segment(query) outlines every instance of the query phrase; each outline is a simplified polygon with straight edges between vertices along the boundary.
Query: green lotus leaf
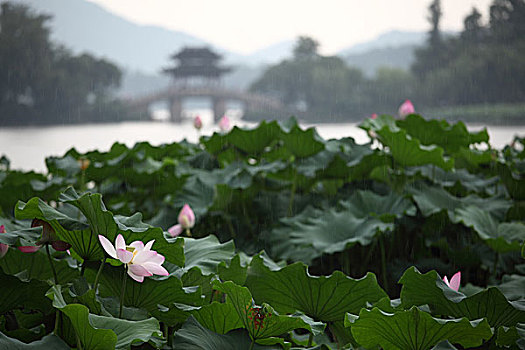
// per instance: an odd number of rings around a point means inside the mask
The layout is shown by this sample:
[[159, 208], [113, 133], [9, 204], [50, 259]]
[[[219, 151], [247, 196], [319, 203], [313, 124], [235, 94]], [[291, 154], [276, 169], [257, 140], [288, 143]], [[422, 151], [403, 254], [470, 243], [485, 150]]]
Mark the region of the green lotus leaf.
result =
[[470, 133], [463, 122], [458, 122], [451, 125], [445, 120], [436, 120], [438, 119], [427, 120], [419, 115], [413, 114], [408, 116], [403, 120], [396, 120], [396, 125], [407, 131], [410, 136], [419, 140], [424, 145], [437, 145], [445, 149], [449, 154], [458, 151], [462, 146], [467, 148], [474, 143], [488, 143], [489, 137], [486, 128], [476, 133]]
[[[79, 196], [71, 186], [60, 197], [61, 201], [74, 205], [84, 214], [94, 237], [91, 237], [89, 241], [92, 246], [101, 248], [98, 242], [98, 235], [102, 235], [108, 238], [111, 242], [115, 241], [117, 234], [122, 234], [128, 244], [135, 240], [139, 240], [145, 243], [151, 240], [155, 240], [153, 249], [161, 254], [169, 261], [180, 266], [184, 265], [184, 257], [182, 243], [181, 241], [169, 242], [165, 239], [161, 228], [155, 228], [142, 222], [142, 214], [136, 213], [130, 217], [118, 216], [113, 216], [112, 212], [107, 210], [102, 200], [102, 195], [87, 193]], [[94, 242], [95, 237], [98, 246]]]
[[299, 328], [306, 329], [313, 333], [311, 325], [299, 317], [279, 315], [269, 304], [262, 304], [262, 306], [256, 306], [253, 302], [252, 296], [248, 288], [239, 286], [230, 281], [225, 282], [213, 281], [213, 288], [226, 294], [227, 296], [227, 303], [231, 304], [235, 310], [245, 329], [247, 329], [252, 339], [256, 340], [274, 337]]
[[217, 182], [216, 176], [208, 173], [189, 177], [180, 191], [177, 192], [172, 201], [173, 211], [173, 219], [172, 224], [175, 225], [179, 210], [186, 204], [189, 204], [194, 212], [198, 221], [200, 217], [206, 214], [214, 199], [215, 193], [214, 187]]
[[[199, 324], [194, 317], [190, 316], [184, 325], [174, 334], [173, 349], [176, 350], [244, 350], [249, 349], [252, 341], [245, 329], [234, 330], [224, 335], [215, 333]], [[252, 350], [282, 350], [282, 346], [266, 346], [255, 344]]]
[[420, 310], [416, 306], [411, 309], [394, 313], [387, 313], [377, 308], [370, 310], [362, 309], [358, 317], [348, 314], [344, 324], [351, 327], [351, 331], [356, 341], [366, 348], [372, 348], [378, 346], [386, 350], [410, 350], [429, 349], [444, 340], [469, 348], [481, 345], [483, 341], [492, 337], [492, 332], [488, 323], [483, 319], [471, 321], [465, 318], [459, 319], [438, 319], [425, 312]]
[[324, 141], [317, 133], [313, 127], [305, 130], [302, 129], [296, 124], [287, 131], [283, 132], [281, 136], [284, 146], [290, 153], [297, 157], [302, 158], [311, 156], [319, 152], [324, 149]]
[[496, 286], [505, 296], [508, 300], [512, 301], [516, 301], [521, 299], [525, 299], [525, 276], [519, 275], [506, 275], [502, 277], [502, 283]]
[[490, 287], [482, 291], [468, 297], [451, 289], [441, 280], [436, 271], [431, 271], [425, 274], [421, 274], [416, 268], [413, 267], [406, 270], [399, 282], [403, 285], [401, 292], [401, 298], [403, 306], [407, 307], [425, 305], [429, 305], [434, 315], [447, 316], [457, 318], [466, 317], [470, 320], [476, 320], [482, 318], [486, 318], [491, 327], [510, 326], [525, 322], [525, 305], [520, 302], [508, 301], [499, 289], [495, 287]]
[[[325, 253], [330, 254], [342, 251], [355, 244], [369, 245], [378, 233], [393, 229], [393, 224], [383, 221], [380, 217], [372, 216], [358, 216], [363, 214], [360, 210], [355, 212], [351, 204], [343, 205], [342, 211], [335, 208], [322, 210], [308, 207], [302, 212], [294, 217], [281, 219], [282, 225], [271, 232], [270, 239], [272, 243], [274, 253], [280, 257], [308, 263]], [[382, 213], [385, 219], [389, 215]]]
[[338, 271], [329, 276], [309, 276], [307, 265], [300, 263], [291, 264], [278, 270], [272, 270], [266, 266], [262, 258], [256, 254], [249, 267], [246, 284], [250, 289], [257, 303], [270, 303], [279, 313], [292, 313], [299, 311], [316, 320], [324, 322], [343, 320], [345, 312], [357, 313], [361, 308], [386, 296], [386, 294], [378, 284], [375, 275], [371, 273], [360, 279], [353, 279]]
[[459, 221], [463, 222], [466, 226], [471, 227], [476, 231], [481, 239], [487, 242], [490, 247], [497, 252], [502, 253], [513, 251], [520, 251], [521, 247], [521, 242], [525, 241], [525, 225], [518, 222], [508, 222], [500, 223], [484, 208], [482, 209], [477, 206], [467, 206], [466, 208], [457, 208], [457, 217]]
[[366, 118], [359, 126], [362, 130], [368, 131], [370, 130], [376, 132], [380, 130], [384, 127], [388, 127], [392, 130], [397, 130], [399, 129], [396, 124], [396, 121], [394, 117], [390, 115], [378, 115], [375, 119], [370, 118]]
[[492, 213], [497, 219], [502, 220], [505, 216], [506, 211], [511, 207], [512, 203], [501, 196], [495, 196], [487, 199], [474, 195], [469, 195], [465, 197], [456, 197], [441, 187], [431, 186], [418, 182], [408, 189], [422, 214], [426, 217], [442, 211], [446, 211], [449, 217], [452, 222], [457, 222], [457, 210], [469, 206], [476, 206]]
[[244, 258], [241, 258], [241, 255], [237, 254], [230, 261], [228, 267], [225, 261], [221, 262], [218, 266], [218, 275], [222, 281], [232, 281], [239, 285], [244, 285], [247, 277], [247, 271], [249, 262], [247, 257], [243, 254]]
[[424, 177], [429, 180], [444, 187], [449, 188], [453, 187], [458, 183], [468, 191], [482, 193], [494, 187], [499, 181], [498, 177], [493, 177], [487, 178], [479, 174], [474, 174], [469, 172], [465, 169], [455, 169], [452, 171], [446, 171], [438, 167], [430, 165], [424, 165], [426, 166], [414, 167], [405, 170], [406, 174], [409, 175], [414, 176], [419, 173]]
[[205, 274], [209, 274], [216, 273], [219, 264], [224, 261], [229, 261], [234, 256], [235, 252], [234, 241], [229, 241], [221, 244], [215, 235], [210, 235], [206, 237], [197, 239], [183, 237], [184, 241], [185, 269], [190, 269], [193, 267], [197, 267]]
[[421, 145], [419, 140], [409, 136], [405, 130], [401, 129], [394, 131], [387, 126], [386, 126], [376, 132], [380, 141], [389, 148], [390, 153], [396, 162], [403, 166], [418, 166], [428, 164], [432, 164], [440, 167], [446, 170], [452, 169], [454, 165], [453, 159], [444, 159], [444, 149], [436, 145], [429, 146]]
[[[41, 281], [48, 281], [53, 279], [53, 275], [48, 258], [43, 248], [33, 253], [23, 253], [16, 249], [9, 249], [8, 253], [0, 260], [0, 267], [5, 274], [15, 276], [24, 281], [34, 280]], [[66, 283], [71, 281], [78, 277], [79, 273], [78, 269], [71, 267], [66, 259], [57, 259], [53, 258], [53, 263], [57, 273], [58, 279], [60, 283]]]
[[[166, 322], [172, 325], [184, 320], [187, 314], [179, 312], [174, 303], [193, 306], [199, 306], [203, 304], [200, 288], [185, 288], [179, 278], [173, 276], [155, 279], [151, 278], [145, 278], [143, 283], [136, 282], [126, 275], [127, 280], [124, 298], [124, 305], [146, 310], [161, 321]], [[99, 290], [102, 297], [120, 296], [122, 283], [122, 274], [124, 270], [122, 267], [105, 266], [100, 278], [100, 283]]]
[[28, 344], [22, 342], [16, 339], [10, 338], [0, 332], [0, 348], [4, 349], [15, 350], [31, 350], [35, 349], [58, 350], [67, 350], [71, 348], [61, 339], [54, 334], [50, 334], [45, 336], [40, 340], [32, 342]]
[[3, 314], [15, 308], [22, 307], [29, 309], [41, 310], [43, 314], [47, 314], [52, 309], [51, 304], [48, 299], [44, 296], [49, 287], [47, 283], [36, 280], [27, 281], [23, 281], [16, 277], [5, 274], [0, 268], [0, 279], [2, 287], [0, 289], [0, 314]]
[[509, 164], [504, 164], [498, 163], [496, 168], [497, 172], [500, 177], [502, 182], [506, 187], [509, 194], [514, 200], [518, 200], [522, 201], [525, 200], [525, 179], [521, 176], [512, 171]]
[[521, 350], [525, 349], [525, 324], [519, 323], [515, 326], [507, 327], [502, 326], [497, 329], [496, 344], [501, 347], [509, 348], [513, 349], [516, 348]]
[[133, 321], [91, 314], [86, 306], [79, 304], [66, 304], [62, 294], [60, 286], [54, 286], [48, 293], [48, 297], [53, 300], [53, 305], [64, 313], [70, 319], [82, 345], [83, 349], [94, 349], [127, 348], [132, 344], [136, 342], [148, 342], [154, 336], [161, 336], [162, 334], [159, 329], [159, 322], [155, 318], [139, 321]]
[[400, 218], [405, 215], [409, 215], [414, 216], [416, 213], [416, 209], [412, 202], [401, 196], [392, 192], [385, 196], [379, 195], [371, 191], [364, 191], [358, 190], [346, 201], [341, 202], [341, 206], [348, 210], [354, 215], [359, 218], [372, 217], [377, 217], [386, 222], [393, 222], [395, 218]]
[[26, 203], [19, 202], [15, 210], [15, 214], [18, 219], [31, 219], [35, 218], [43, 220], [49, 223], [53, 228], [57, 235], [58, 239], [62, 240], [71, 244], [72, 248], [78, 256], [85, 260], [100, 260], [104, 257], [102, 248], [98, 242], [98, 238], [88, 226], [79, 220], [72, 218], [64, 213], [58, 211], [44, 202], [39, 198], [33, 198]]
[[213, 302], [213, 303], [206, 305], [191, 313], [199, 323], [208, 329], [219, 334], [225, 334], [234, 329], [243, 328], [244, 325], [235, 308], [232, 303], [223, 303]]

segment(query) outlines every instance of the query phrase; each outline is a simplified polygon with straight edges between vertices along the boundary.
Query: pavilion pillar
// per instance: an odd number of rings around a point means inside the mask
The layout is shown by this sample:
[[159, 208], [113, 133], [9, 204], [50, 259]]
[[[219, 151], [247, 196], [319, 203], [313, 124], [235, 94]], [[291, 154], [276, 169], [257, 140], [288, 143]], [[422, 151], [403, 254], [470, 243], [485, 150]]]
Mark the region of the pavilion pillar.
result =
[[213, 98], [213, 103], [214, 121], [216, 122], [218, 121], [225, 115], [226, 111], [226, 103], [225, 99], [221, 98], [215, 98], [214, 100]]
[[176, 123], [181, 123], [182, 121], [182, 99], [178, 97], [174, 97], [170, 102], [170, 121]]

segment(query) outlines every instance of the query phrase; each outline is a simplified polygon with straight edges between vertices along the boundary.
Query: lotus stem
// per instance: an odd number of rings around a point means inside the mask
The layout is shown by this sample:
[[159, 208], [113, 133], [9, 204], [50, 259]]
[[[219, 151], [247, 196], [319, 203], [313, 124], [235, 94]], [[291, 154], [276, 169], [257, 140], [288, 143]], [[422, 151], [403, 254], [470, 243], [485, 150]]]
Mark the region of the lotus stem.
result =
[[497, 252], [496, 251], [493, 265], [493, 277], [496, 278], [497, 276], [497, 267], [499, 259], [499, 253]]
[[380, 236], [379, 241], [380, 245], [381, 257], [381, 261], [382, 273], [384, 288], [386, 290], [388, 290], [387, 267], [386, 269], [386, 257], [383, 236]]
[[107, 258], [104, 258], [101, 263], [97, 272], [94, 283], [93, 288], [95, 292], [96, 293], [100, 277], [101, 273], [102, 273], [103, 269], [106, 259]]
[[230, 233], [230, 234], [232, 238], [236, 238], [236, 234], [230, 217], [226, 217], [225, 219], [227, 223]]
[[168, 346], [171, 347], [172, 347], [173, 343], [173, 328], [169, 326], [167, 326], [167, 338]]
[[288, 211], [288, 217], [291, 217], [293, 213], [293, 205], [296, 189], [297, 175], [297, 171], [295, 171], [293, 180], [292, 185], [290, 197]]
[[367, 267], [369, 263], [373, 253], [376, 247], [377, 243], [378, 242], [374, 240], [370, 246], [369, 247], [363, 264], [364, 270], [363, 274], [366, 274], [367, 270], [368, 272], [368, 267]]
[[55, 313], [55, 323], [53, 333], [57, 336], [59, 336], [58, 332], [59, 324], [60, 311], [57, 309]]
[[346, 275], [350, 275], [351, 271], [349, 270], [351, 269], [350, 265], [350, 254], [349, 250], [345, 250], [341, 252], [341, 269]]
[[313, 343], [313, 334], [314, 333], [310, 332], [308, 342], [307, 347], [312, 347]]
[[81, 342], [77, 332], [75, 328], [75, 333], [77, 346], [77, 350], [83, 350]]
[[[250, 217], [251, 217], [248, 213], [245, 203], [244, 199], [241, 203], [242, 210], [243, 212], [243, 216], [247, 225], [251, 235], [253, 236], [251, 237], [255, 236], [253, 228], [250, 221]], [[243, 192], [242, 188], [241, 190], [241, 194]]]
[[123, 304], [124, 297], [126, 285], [126, 279], [127, 281], [126, 275], [127, 273], [126, 268], [124, 268], [123, 273], [122, 283], [120, 299], [119, 316], [118, 318], [122, 318]]
[[81, 191], [85, 191], [85, 170], [82, 170], [81, 175], [80, 185], [80, 189]]
[[59, 284], [57, 275], [52, 259], [49, 249], [49, 244], [47, 244], [45, 245], [46, 249], [46, 253], [50, 264], [54, 279], [55, 285], [57, 285]]

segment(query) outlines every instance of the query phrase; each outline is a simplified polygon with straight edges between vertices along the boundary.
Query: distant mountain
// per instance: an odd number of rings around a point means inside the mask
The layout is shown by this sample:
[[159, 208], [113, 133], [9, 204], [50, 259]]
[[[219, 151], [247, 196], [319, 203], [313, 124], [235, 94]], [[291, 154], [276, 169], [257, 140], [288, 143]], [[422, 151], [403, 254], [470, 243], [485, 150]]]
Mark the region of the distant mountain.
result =
[[[415, 32], [394, 30], [382, 34], [370, 41], [357, 44], [350, 47], [339, 52], [338, 56], [342, 57], [349, 65], [359, 68], [368, 76], [373, 76], [379, 67], [385, 67], [398, 68], [408, 70], [415, 59], [415, 50], [426, 43], [427, 37], [427, 32]], [[447, 31], [442, 35], [449, 37], [457, 35], [457, 32]]]
[[106, 57], [126, 69], [151, 73], [155, 73], [168, 64], [170, 55], [184, 46], [197, 46], [210, 45], [206, 41], [183, 32], [169, 30], [156, 26], [144, 26], [136, 24], [111, 13], [96, 4], [82, 0], [16, 0], [13, 2], [26, 4], [37, 11], [53, 15], [51, 23], [52, 33], [52, 38], [70, 48], [76, 53], [86, 51], [96, 55]]
[[272, 45], [257, 51], [249, 55], [244, 56], [244, 63], [252, 65], [258, 65], [265, 64], [265, 65], [278, 63], [284, 59], [288, 58], [292, 56], [293, 48], [295, 44], [295, 40], [287, 40]]
[[382, 34], [372, 40], [354, 45], [348, 48], [341, 50], [338, 54], [339, 56], [344, 57], [351, 55], [363, 54], [372, 50], [390, 48], [396, 48], [409, 45], [416, 46], [422, 45], [425, 41], [427, 36], [427, 32], [418, 32], [393, 30]]
[[374, 76], [378, 68], [385, 67], [397, 68], [405, 70], [409, 70], [415, 59], [415, 49], [419, 46], [413, 45], [401, 45], [403, 46], [372, 49], [363, 53], [346, 55], [342, 57], [350, 66], [358, 68], [363, 71], [365, 75], [369, 77]]

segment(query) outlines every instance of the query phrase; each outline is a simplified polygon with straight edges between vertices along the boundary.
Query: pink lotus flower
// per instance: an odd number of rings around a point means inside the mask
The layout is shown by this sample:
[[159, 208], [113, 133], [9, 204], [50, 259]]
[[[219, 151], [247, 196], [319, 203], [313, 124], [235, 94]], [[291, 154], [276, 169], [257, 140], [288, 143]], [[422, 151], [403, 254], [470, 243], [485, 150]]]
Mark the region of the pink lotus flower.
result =
[[195, 225], [195, 216], [193, 211], [189, 205], [185, 204], [181, 210], [178, 217], [178, 224], [173, 226], [168, 229], [168, 233], [173, 237], [177, 237], [186, 229], [187, 235], [191, 235], [190, 229]]
[[415, 109], [411, 101], [407, 99], [403, 104], [399, 107], [398, 114], [400, 118], [404, 118], [409, 115], [415, 113]]
[[203, 125], [202, 120], [198, 114], [194, 119], [193, 124], [196, 129], [199, 130], [201, 129]]
[[165, 260], [164, 256], [160, 255], [155, 251], [151, 250], [154, 240], [149, 241], [146, 245], [141, 241], [134, 241], [129, 246], [127, 246], [123, 237], [120, 233], [116, 238], [114, 247], [106, 237], [99, 235], [99, 240], [105, 250], [112, 258], [117, 259], [126, 265], [128, 275], [136, 281], [139, 282], [143, 282], [145, 276], [151, 276], [154, 274], [164, 276], [169, 275], [168, 271], [161, 266]]
[[42, 246], [36, 245], [38, 246], [17, 246], [18, 250], [24, 253], [33, 253], [39, 250]]
[[461, 272], [459, 271], [451, 277], [450, 282], [449, 281], [447, 277], [443, 277], [443, 280], [447, 286], [456, 291], [458, 291], [460, 286], [461, 274]]
[[58, 239], [56, 234], [54, 230], [49, 223], [43, 220], [38, 219], [34, 219], [31, 224], [31, 227], [37, 227], [42, 226], [42, 235], [40, 240], [36, 242], [36, 246], [21, 246], [17, 247], [21, 252], [26, 253], [33, 253], [37, 251], [45, 244], [51, 244], [54, 250], [61, 251], [65, 251], [71, 248], [71, 244], [65, 242]]
[[371, 119], [375, 119], [379, 116], [378, 115], [377, 113], [373, 113], [371, 116]]
[[[0, 258], [3, 258], [7, 252], [9, 248], [10, 247], [6, 244], [0, 243]], [[6, 230], [4, 225], [1, 225], [0, 228], [0, 233], [6, 233]]]
[[220, 120], [218, 124], [220, 129], [222, 132], [226, 132], [229, 131], [230, 127], [230, 121], [229, 119], [225, 114]]

